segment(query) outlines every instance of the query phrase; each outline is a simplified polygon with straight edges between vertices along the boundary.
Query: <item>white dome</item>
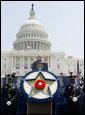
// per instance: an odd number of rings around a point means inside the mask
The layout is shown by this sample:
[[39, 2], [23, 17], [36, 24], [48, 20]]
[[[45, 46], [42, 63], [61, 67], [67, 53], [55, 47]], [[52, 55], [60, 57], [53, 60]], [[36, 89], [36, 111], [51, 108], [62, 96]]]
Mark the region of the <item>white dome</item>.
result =
[[48, 40], [48, 35], [45, 30], [41, 23], [35, 19], [35, 13], [33, 8], [33, 4], [32, 7], [32, 8], [30, 12], [30, 18], [23, 23], [19, 31], [16, 36], [17, 38], [17, 40], [13, 43], [14, 49], [15, 50], [29, 50], [29, 48], [35, 50], [33, 49], [42, 50], [49, 50], [51, 46], [51, 44]]
[[41, 30], [45, 31], [45, 30], [41, 23], [35, 19], [29, 19], [23, 23], [21, 27], [21, 29], [31, 29], [32, 28]]

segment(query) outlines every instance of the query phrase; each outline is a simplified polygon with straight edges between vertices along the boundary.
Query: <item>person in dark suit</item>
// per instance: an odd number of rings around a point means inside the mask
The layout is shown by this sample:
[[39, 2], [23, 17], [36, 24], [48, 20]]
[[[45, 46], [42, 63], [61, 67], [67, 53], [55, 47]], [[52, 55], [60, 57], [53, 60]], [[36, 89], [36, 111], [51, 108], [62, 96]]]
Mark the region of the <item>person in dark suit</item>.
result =
[[15, 84], [13, 82], [14, 76], [15, 78], [15, 73], [11, 74], [9, 74], [7, 75], [8, 79], [8, 83], [4, 85], [2, 90], [3, 102], [3, 111], [4, 115], [6, 113], [10, 114], [8, 113], [13, 113], [14, 114], [15, 113], [16, 115], [17, 105], [18, 91], [18, 89], [17, 89]]
[[39, 69], [40, 69], [43, 70], [41, 69], [48, 70], [48, 64], [46, 62], [42, 62], [42, 56], [38, 55], [38, 60], [33, 63], [32, 66], [32, 70]]
[[81, 94], [81, 90], [75, 82], [75, 77], [77, 77], [71, 74], [70, 79], [70, 84], [66, 86], [65, 91], [65, 93], [64, 94], [67, 99], [68, 113], [71, 114], [80, 114], [80, 106]]

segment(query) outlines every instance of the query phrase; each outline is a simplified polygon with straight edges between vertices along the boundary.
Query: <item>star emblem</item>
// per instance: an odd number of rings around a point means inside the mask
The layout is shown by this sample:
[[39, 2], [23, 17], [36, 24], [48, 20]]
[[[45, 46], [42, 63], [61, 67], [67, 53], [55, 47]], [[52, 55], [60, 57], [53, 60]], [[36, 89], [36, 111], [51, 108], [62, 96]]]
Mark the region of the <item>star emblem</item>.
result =
[[35, 72], [33, 73], [28, 75], [24, 80], [23, 78], [24, 83], [23, 86], [24, 84], [24, 89], [27, 94], [28, 94], [29, 98], [34, 97], [32, 98], [41, 99], [45, 99], [51, 97], [52, 98], [57, 89], [57, 79], [52, 75], [51, 74], [44, 71], [39, 70], [41, 71]]

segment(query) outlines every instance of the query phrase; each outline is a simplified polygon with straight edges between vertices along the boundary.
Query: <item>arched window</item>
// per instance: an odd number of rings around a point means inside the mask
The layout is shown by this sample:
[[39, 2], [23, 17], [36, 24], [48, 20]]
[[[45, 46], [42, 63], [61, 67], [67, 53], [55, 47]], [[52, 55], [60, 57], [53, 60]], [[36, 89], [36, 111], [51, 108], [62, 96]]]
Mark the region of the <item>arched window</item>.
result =
[[37, 37], [39, 37], [39, 34], [37, 34]]
[[6, 63], [4, 63], [4, 69], [6, 69]]
[[36, 49], [36, 43], [34, 43], [34, 49]]
[[25, 34], [23, 34], [23, 37], [25, 37]]
[[26, 41], [25, 44], [25, 49], [27, 49], [26, 45]]
[[26, 57], [24, 57], [24, 69], [28, 69], [28, 58]]
[[57, 65], [57, 69], [60, 69], [60, 67], [61, 66]]
[[30, 34], [29, 32], [29, 36], [30, 38]]
[[39, 46], [40, 42], [38, 42], [38, 48], [39, 50]]
[[20, 69], [20, 57], [18, 55], [16, 58], [16, 69]]
[[26, 32], [26, 36], [27, 38], [27, 34]]
[[4, 58], [4, 61], [6, 61], [6, 58]]
[[31, 37], [33, 37], [33, 33], [31, 33]]
[[41, 39], [41, 35], [40, 33], [40, 37]]
[[36, 37], [36, 33], [34, 33], [34, 37]]

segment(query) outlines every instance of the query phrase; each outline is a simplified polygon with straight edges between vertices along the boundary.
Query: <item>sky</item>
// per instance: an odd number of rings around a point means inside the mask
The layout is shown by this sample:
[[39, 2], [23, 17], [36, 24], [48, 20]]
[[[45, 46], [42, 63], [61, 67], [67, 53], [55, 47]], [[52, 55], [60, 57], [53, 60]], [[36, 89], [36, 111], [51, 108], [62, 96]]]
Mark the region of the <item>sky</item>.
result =
[[29, 17], [29, 13], [31, 9], [31, 5], [32, 3], [34, 4], [34, 8], [36, 15], [36, 19], [43, 25], [45, 29], [48, 34], [48, 39], [51, 43], [52, 44], [51, 49], [52, 51], [57, 52], [64, 52], [66, 56], [72, 56], [75, 58], [79, 58], [83, 59], [84, 57], [84, 2], [82, 1], [1, 1], [1, 51], [12, 51], [13, 49], [13, 43], [16, 39], [16, 35], [18, 32], [21, 26]]

